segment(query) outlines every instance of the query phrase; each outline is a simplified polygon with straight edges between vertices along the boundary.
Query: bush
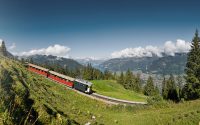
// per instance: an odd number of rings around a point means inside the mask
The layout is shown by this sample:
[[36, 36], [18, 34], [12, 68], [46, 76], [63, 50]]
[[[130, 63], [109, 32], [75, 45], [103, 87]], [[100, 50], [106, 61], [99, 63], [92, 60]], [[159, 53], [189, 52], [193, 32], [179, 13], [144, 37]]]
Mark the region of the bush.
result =
[[162, 97], [163, 96], [157, 95], [149, 97], [148, 96], [147, 101], [148, 105], [157, 105], [160, 106], [158, 105], [162, 106], [166, 106], [164, 105], [165, 103], [165, 102]]

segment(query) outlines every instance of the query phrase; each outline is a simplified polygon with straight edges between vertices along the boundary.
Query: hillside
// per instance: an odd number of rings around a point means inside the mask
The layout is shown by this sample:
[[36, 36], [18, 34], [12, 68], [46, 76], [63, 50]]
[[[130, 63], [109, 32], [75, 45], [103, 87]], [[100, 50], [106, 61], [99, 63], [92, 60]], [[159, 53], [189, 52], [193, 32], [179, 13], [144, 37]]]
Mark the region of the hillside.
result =
[[117, 58], [111, 59], [107, 61], [106, 61], [99, 65], [99, 68], [103, 70], [107, 69], [113, 71], [125, 71], [129, 69], [132, 70], [140, 70], [144, 71], [146, 70], [146, 66], [150, 64], [155, 60], [158, 58], [156, 57], [149, 57], [137, 58], [133, 57], [131, 58]]
[[14, 58], [14, 56], [9, 52], [8, 52], [4, 41], [0, 39], [0, 56], [5, 56], [10, 58]]
[[116, 71], [125, 71], [129, 69], [133, 71], [137, 71], [139, 70], [143, 72], [143, 73], [147, 73], [164, 74], [183, 74], [184, 72], [185, 67], [187, 58], [187, 54], [183, 53], [176, 53], [175, 56], [169, 56], [165, 55], [162, 57], [152, 56], [154, 57], [143, 57], [137, 58], [139, 57], [121, 58], [117, 58], [106, 61], [99, 65], [99, 68], [102, 70], [109, 69], [107, 70]]
[[98, 68], [99, 65], [107, 60], [108, 59], [98, 59], [88, 58], [85, 58], [81, 59], [74, 59], [81, 64], [86, 66], [86, 65], [90, 63], [93, 67]]
[[124, 87], [116, 82], [117, 81], [109, 80], [94, 80], [90, 82], [94, 83], [93, 84], [93, 90], [98, 93], [103, 95], [116, 98], [121, 99], [133, 101], [140, 101], [145, 102], [147, 97], [142, 94], [136, 93], [136, 92], [124, 89]]
[[28, 72], [24, 66], [20, 63], [0, 56], [0, 93], [1, 91], [0, 100], [0, 123], [4, 122], [4, 124], [18, 124], [22, 123], [27, 124], [43, 124], [47, 125], [52, 124], [52, 125], [69, 124], [85, 124], [87, 123], [96, 124], [115, 125], [113, 124], [122, 125], [153, 125], [158, 124], [169, 125], [167, 124], [176, 125], [181, 125], [198, 124], [200, 120], [200, 100], [186, 102], [178, 104], [170, 103], [163, 103], [162, 106], [156, 105], [158, 106], [126, 106], [128, 107], [120, 106], [111, 106], [86, 97], [64, 87], [36, 74]]
[[31, 60], [35, 63], [42, 65], [55, 65], [55, 64], [60, 66], [64, 68], [65, 67], [66, 67], [70, 70], [73, 70], [78, 69], [82, 67], [83, 66], [76, 61], [75, 60], [61, 57], [58, 57], [50, 55], [49, 56], [43, 55], [31, 55], [33, 56], [25, 57], [25, 58], [29, 60]]

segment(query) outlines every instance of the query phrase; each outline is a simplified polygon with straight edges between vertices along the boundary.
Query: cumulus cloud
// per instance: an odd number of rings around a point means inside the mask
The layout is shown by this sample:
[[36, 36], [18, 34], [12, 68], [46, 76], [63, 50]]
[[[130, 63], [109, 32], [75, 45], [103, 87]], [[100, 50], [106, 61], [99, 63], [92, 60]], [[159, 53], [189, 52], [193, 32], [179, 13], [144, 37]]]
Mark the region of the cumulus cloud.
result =
[[175, 42], [177, 43], [173, 43], [172, 41], [167, 41], [164, 45], [164, 53], [168, 55], [174, 56], [175, 53], [186, 53], [190, 50], [191, 46], [189, 42], [185, 42], [184, 40], [179, 39]]
[[17, 55], [21, 56], [25, 56], [36, 55], [36, 54], [41, 55], [51, 55], [61, 57], [68, 57], [68, 54], [71, 49], [68, 47], [57, 44], [55, 44], [55, 45], [47, 47], [48, 48], [35, 49], [25, 52], [18, 53]]
[[127, 48], [123, 50], [116, 52], [114, 52], [110, 55], [114, 58], [123, 57], [152, 57], [154, 55], [161, 56], [161, 53], [159, 48], [157, 47], [151, 46], [147, 46], [144, 48], [140, 47], [134, 48]]
[[10, 50], [12, 50], [16, 48], [16, 44], [15, 43], [11, 43], [13, 44], [7, 48]]
[[190, 49], [191, 48], [190, 43], [180, 39], [178, 39], [175, 43], [171, 41], [166, 41], [163, 47], [151, 46], [151, 45], [144, 47], [128, 48], [124, 49], [120, 51], [113, 52], [111, 55], [112, 58], [129, 57], [153, 57], [151, 56], [155, 55], [159, 57], [160, 57], [164, 54], [174, 56], [176, 52], [177, 53], [187, 53]]
[[191, 48], [191, 43], [189, 42], [183, 41], [185, 40], [178, 39], [176, 43], [177, 51], [180, 52], [189, 52], [189, 51]]

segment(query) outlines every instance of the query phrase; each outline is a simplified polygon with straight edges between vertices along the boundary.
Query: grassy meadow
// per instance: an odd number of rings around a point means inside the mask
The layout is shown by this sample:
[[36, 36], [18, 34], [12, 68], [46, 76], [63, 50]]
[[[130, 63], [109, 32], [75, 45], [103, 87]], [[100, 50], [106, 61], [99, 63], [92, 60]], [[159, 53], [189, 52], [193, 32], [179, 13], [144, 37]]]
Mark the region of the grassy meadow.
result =
[[93, 90], [97, 93], [107, 96], [113, 97], [115, 98], [127, 100], [131, 101], [135, 101], [146, 102], [146, 96], [142, 95], [144, 94], [137, 93], [133, 91], [127, 90], [121, 85], [116, 82], [117, 81], [111, 80], [95, 80], [91, 81], [93, 84]]

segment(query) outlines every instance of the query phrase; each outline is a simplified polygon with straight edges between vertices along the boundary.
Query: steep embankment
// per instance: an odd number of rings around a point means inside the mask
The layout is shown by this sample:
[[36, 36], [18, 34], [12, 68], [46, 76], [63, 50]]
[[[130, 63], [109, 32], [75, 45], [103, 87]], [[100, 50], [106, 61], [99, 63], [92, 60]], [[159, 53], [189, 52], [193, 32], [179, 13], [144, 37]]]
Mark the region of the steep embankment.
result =
[[[63, 123], [64, 124], [68, 123], [79, 124], [83, 124], [88, 122], [92, 122], [92, 115], [91, 111], [104, 104], [95, 101], [71, 91], [60, 85], [54, 83], [49, 80], [37, 75], [33, 73], [29, 73], [24, 66], [23, 66], [18, 62], [5, 58], [1, 57], [0, 62], [0, 70], [1, 90], [3, 94], [1, 94], [1, 99], [4, 103], [4, 111], [2, 120], [5, 122], [10, 122], [14, 124], [24, 123], [39, 124], [39, 123], [46, 124], [59, 124]], [[87, 106], [86, 102], [90, 103], [90, 108], [83, 109]], [[5, 116], [5, 114], [9, 114], [11, 116]], [[83, 107], [80, 110], [79, 107]], [[76, 106], [81, 105], [82, 106]]]
[[20, 63], [16, 61], [11, 60], [0, 57], [0, 123], [15, 124], [25, 123], [26, 124], [50, 124], [54, 125], [67, 124], [87, 124], [85, 123], [111, 125], [115, 124], [124, 125], [150, 125], [161, 124], [165, 125], [170, 124], [175, 125], [194, 124], [198, 124], [200, 120], [200, 100], [193, 101], [177, 104], [165, 104], [161, 106], [135, 106], [131, 107], [117, 106], [110, 106], [79, 94], [49, 80], [43, 77], [33, 73], [28, 72], [24, 66]]

